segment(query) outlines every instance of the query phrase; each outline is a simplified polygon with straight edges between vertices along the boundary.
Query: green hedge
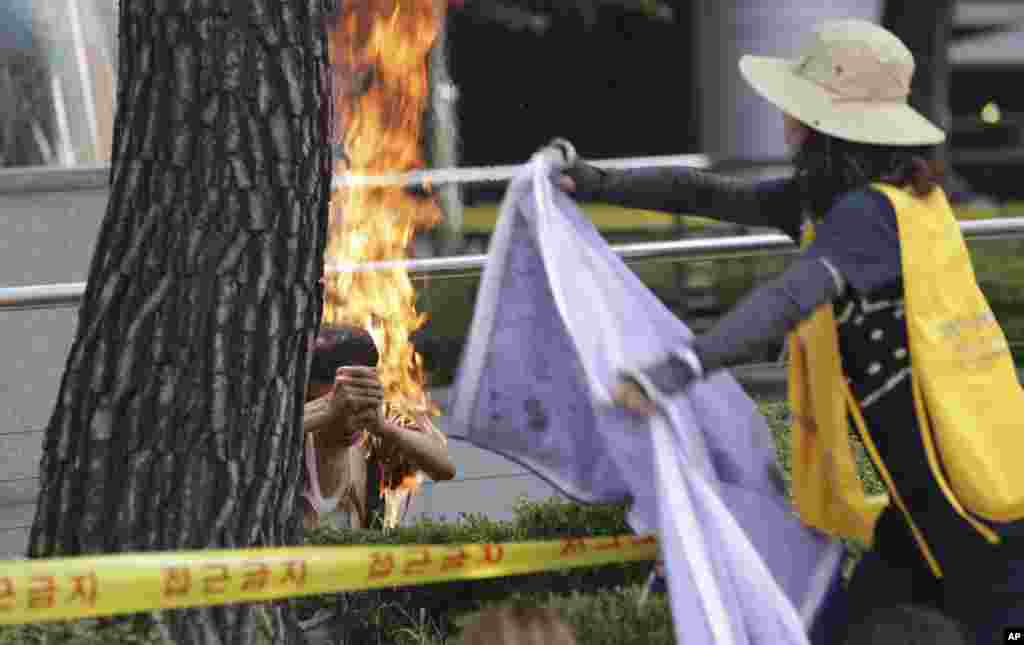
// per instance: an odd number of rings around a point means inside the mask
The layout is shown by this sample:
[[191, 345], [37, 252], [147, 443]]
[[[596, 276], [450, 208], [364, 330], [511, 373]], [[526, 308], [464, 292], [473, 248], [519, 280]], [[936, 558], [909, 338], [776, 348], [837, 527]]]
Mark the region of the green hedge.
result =
[[147, 617], [140, 616], [106, 624], [98, 620], [84, 620], [53, 624], [0, 627], [0, 644], [5, 645], [155, 645], [163, 643], [156, 629]]

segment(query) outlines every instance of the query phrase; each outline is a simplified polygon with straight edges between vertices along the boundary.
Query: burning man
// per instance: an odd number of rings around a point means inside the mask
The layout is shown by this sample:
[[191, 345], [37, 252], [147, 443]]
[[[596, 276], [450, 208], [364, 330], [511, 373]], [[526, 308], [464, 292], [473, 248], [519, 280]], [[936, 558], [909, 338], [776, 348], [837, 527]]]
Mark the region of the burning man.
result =
[[[992, 643], [1006, 625], [1024, 625], [1024, 548], [1020, 529], [1024, 512], [1024, 436], [1019, 419], [1024, 400], [1005, 338], [975, 281], [966, 247], [929, 157], [930, 147], [944, 142], [946, 134], [907, 104], [915, 62], [899, 38], [872, 23], [845, 19], [822, 24], [797, 61], [747, 56], [740, 61], [741, 72], [756, 91], [783, 111], [785, 140], [795, 151], [793, 178], [751, 183], [684, 168], [603, 171], [576, 159], [558, 181], [579, 200], [713, 217], [753, 226], [775, 226], [803, 244], [802, 252], [779, 278], [757, 289], [710, 330], [659, 363], [625, 372], [618, 389], [618, 403], [641, 414], [655, 413], [660, 399], [723, 367], [744, 363], [758, 347], [780, 343], [789, 334], [794, 501], [804, 523], [830, 534], [855, 537], [874, 546], [858, 565], [848, 588], [851, 620], [858, 621], [875, 608], [911, 604], [935, 607], [970, 627], [980, 643]], [[867, 497], [859, 481], [848, 435], [848, 413], [888, 489], [888, 499]]]
[[349, 528], [368, 528], [379, 524], [386, 528], [397, 526], [423, 474], [436, 481], [451, 479], [456, 471], [448, 456], [446, 437], [426, 417], [414, 419], [391, 407], [384, 399], [384, 391], [375, 368], [379, 359], [376, 345], [368, 332], [357, 327], [323, 328], [316, 341], [303, 423], [306, 434], [305, 458], [307, 477], [305, 524], [309, 528], [316, 526], [321, 515], [338, 510], [347, 512]]

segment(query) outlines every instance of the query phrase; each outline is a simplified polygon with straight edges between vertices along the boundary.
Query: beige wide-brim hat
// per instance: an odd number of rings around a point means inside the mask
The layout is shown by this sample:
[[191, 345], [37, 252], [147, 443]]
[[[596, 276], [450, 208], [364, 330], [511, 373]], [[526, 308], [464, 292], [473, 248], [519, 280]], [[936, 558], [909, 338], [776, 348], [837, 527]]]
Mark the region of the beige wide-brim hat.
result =
[[839, 20], [822, 23], [814, 32], [801, 56], [794, 60], [750, 55], [742, 57], [739, 64], [742, 75], [759, 94], [788, 114], [820, 132], [854, 142], [883, 145], [923, 146], [942, 143], [947, 138], [943, 131], [908, 104], [908, 96], [915, 65], [913, 55], [895, 35], [873, 23], [860, 20]]

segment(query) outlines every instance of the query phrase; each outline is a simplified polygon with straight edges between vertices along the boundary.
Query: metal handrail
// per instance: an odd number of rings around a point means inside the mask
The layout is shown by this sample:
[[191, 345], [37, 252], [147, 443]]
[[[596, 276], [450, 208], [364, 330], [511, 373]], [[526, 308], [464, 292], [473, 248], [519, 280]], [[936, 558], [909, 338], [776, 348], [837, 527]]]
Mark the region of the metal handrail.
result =
[[[703, 238], [619, 245], [612, 248], [624, 260], [631, 262], [664, 260], [693, 262], [739, 258], [788, 255], [795, 252], [796, 248], [791, 239], [781, 234], [756, 234], [716, 238]], [[415, 281], [435, 277], [473, 276], [481, 272], [486, 263], [486, 254], [398, 261], [377, 262], [345, 267], [331, 267], [336, 270], [357, 272], [394, 269], [403, 266]], [[84, 292], [85, 282], [0, 288], [0, 311], [16, 311], [70, 307], [77, 306]], [[970, 240], [1009, 239], [1024, 237], [1024, 216], [960, 222], [966, 238]]]
[[[332, 185], [336, 189], [348, 186], [433, 186], [446, 184], [485, 183], [506, 183], [523, 172], [523, 165], [519, 164], [490, 166], [446, 168], [419, 170], [401, 173], [370, 175], [360, 175], [345, 173], [334, 176]], [[620, 170], [682, 166], [703, 169], [711, 167], [711, 160], [704, 154], [685, 154], [612, 159], [588, 160], [589, 164], [605, 170]]]

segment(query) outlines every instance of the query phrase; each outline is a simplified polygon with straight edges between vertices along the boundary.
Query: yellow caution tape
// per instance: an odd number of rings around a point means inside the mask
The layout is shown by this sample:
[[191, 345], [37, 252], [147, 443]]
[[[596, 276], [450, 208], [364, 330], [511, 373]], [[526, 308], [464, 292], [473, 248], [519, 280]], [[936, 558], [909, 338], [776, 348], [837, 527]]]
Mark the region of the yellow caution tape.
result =
[[483, 579], [613, 563], [656, 559], [658, 547], [655, 537], [628, 536], [572, 538], [552, 541], [494, 544], [308, 547], [125, 554], [57, 559], [0, 562], [0, 624], [22, 624], [231, 603], [265, 601], [287, 597], [416, 585], [463, 579]]

